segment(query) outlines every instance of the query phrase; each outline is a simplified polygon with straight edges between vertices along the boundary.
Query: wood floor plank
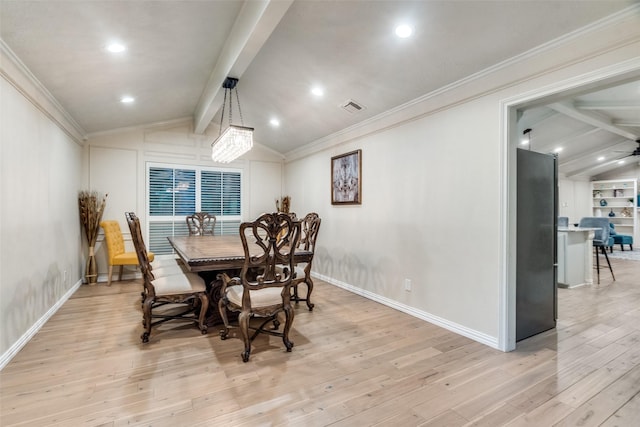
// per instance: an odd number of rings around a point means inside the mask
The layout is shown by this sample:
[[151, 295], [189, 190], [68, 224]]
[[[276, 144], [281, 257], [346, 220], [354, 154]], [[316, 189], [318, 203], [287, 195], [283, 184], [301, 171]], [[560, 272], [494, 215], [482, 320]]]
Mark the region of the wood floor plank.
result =
[[632, 426], [636, 426], [640, 425], [640, 391], [633, 396], [633, 397], [611, 416], [606, 421], [601, 424], [601, 427], [611, 427]]
[[238, 426], [491, 426], [601, 425], [607, 427], [640, 425], [640, 263], [613, 259], [616, 282], [603, 278], [601, 285], [559, 290], [557, 328], [518, 343], [516, 351], [504, 353], [318, 280], [314, 290], [315, 309], [310, 313], [303, 304], [298, 307], [291, 336], [296, 346], [287, 353], [280, 338], [261, 336], [255, 339], [250, 362], [243, 363], [240, 354], [244, 345], [238, 337], [222, 341], [215, 326], [204, 336], [191, 324], [167, 323], [153, 330], [149, 344], [141, 344], [140, 281], [115, 282], [112, 286], [82, 286], [52, 317], [0, 373], [0, 425], [7, 426]]
[[640, 383], [640, 364], [631, 369], [628, 373], [621, 377], [616, 381], [611, 383], [590, 399], [569, 414], [556, 424], [558, 427], [569, 426], [598, 426], [606, 421], [611, 415], [619, 410], [638, 394]]

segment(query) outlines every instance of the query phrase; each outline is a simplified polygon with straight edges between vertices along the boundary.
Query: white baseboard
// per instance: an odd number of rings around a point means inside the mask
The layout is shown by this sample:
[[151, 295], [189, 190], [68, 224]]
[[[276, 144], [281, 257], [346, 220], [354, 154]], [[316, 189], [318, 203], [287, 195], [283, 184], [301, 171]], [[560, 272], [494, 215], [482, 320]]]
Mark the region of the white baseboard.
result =
[[[320, 274], [313, 273], [312, 276], [328, 283], [369, 299], [390, 307], [458, 334], [496, 349], [499, 349], [497, 338], [485, 334], [417, 309], [357, 287], [348, 284]], [[83, 283], [79, 280], [72, 288], [68, 290], [62, 298], [53, 306], [15, 343], [5, 353], [0, 356], [0, 369], [1, 371], [20, 350], [57, 311]], [[100, 282], [104, 280], [106, 283], [106, 274]]]
[[82, 281], [80, 280], [64, 294], [62, 298], [53, 306], [28, 330], [4, 353], [0, 357], [0, 372], [10, 361], [30, 340], [39, 330], [58, 310], [82, 284]]
[[438, 326], [493, 348], [500, 350], [497, 337], [490, 336], [488, 335], [428, 313], [371, 292], [331, 278], [313, 272], [311, 276], [317, 278], [333, 285], [377, 302]]

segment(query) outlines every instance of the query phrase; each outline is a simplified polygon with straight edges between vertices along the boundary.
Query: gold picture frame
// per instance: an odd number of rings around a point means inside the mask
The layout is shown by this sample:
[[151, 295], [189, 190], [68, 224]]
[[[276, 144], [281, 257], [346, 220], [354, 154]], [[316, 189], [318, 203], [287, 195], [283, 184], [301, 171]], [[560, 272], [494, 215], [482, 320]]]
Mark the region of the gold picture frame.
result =
[[362, 181], [361, 177], [362, 169], [362, 151], [360, 149], [346, 153], [331, 157], [331, 201], [332, 205], [340, 205], [361, 204], [362, 200]]

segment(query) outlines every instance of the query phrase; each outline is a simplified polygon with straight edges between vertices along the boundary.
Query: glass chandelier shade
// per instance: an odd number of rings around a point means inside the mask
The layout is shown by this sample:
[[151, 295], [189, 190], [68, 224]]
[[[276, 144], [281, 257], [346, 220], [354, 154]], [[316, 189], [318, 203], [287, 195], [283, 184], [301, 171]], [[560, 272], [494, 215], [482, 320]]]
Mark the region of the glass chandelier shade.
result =
[[[244, 126], [237, 89], [236, 87], [238, 79], [228, 77], [222, 85], [225, 91], [220, 122], [220, 133], [218, 137], [212, 144], [212, 160], [216, 162], [225, 163], [229, 163], [250, 150], [253, 146], [253, 134], [254, 128]], [[232, 95], [230, 92], [235, 89], [239, 112], [242, 126], [233, 125], [231, 122], [232, 118]], [[229, 126], [222, 132], [225, 109], [229, 92]]]
[[223, 163], [228, 163], [250, 150], [253, 146], [253, 134], [254, 128], [232, 125], [231, 125], [212, 143], [212, 161]]

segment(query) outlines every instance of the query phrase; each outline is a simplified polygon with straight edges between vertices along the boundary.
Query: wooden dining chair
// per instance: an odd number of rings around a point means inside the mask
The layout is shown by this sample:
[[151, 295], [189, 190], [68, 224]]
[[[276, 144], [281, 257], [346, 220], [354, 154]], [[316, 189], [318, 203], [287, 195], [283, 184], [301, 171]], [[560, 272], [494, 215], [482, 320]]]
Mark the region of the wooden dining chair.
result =
[[[159, 277], [154, 276], [152, 266], [147, 256], [146, 246], [143, 240], [139, 220], [133, 211], [125, 214], [130, 229], [143, 277], [144, 288], [143, 297], [143, 321], [144, 331], [141, 337], [142, 343], [148, 343], [152, 327], [170, 320], [184, 320], [196, 323], [202, 334], [207, 334], [207, 326], [205, 322], [205, 317], [209, 304], [205, 283], [201, 277], [194, 273], [177, 272]], [[168, 307], [164, 306], [178, 304], [182, 308]]]
[[[300, 234], [300, 223], [293, 221], [287, 213], [262, 214], [255, 222], [245, 222], [240, 225], [240, 235], [244, 252], [244, 262], [239, 277], [230, 278], [226, 272], [219, 275], [222, 281], [221, 296], [219, 303], [219, 311], [224, 323], [224, 328], [219, 334], [224, 341], [228, 336], [231, 327], [227, 310], [238, 313], [238, 327], [244, 343], [244, 350], [241, 355], [244, 362], [249, 361], [252, 340], [260, 333], [282, 337], [287, 352], [291, 351], [293, 344], [289, 339], [289, 332], [294, 320], [294, 311], [291, 305], [291, 289], [294, 265], [294, 254]], [[284, 313], [285, 321], [282, 332], [278, 331], [280, 324], [278, 317], [279, 313]], [[258, 326], [252, 326], [250, 320], [255, 317], [264, 318]], [[265, 328], [273, 322], [274, 329]]]
[[214, 235], [214, 231], [217, 219], [215, 215], [212, 215], [206, 212], [197, 212], [193, 214], [186, 217], [186, 221], [189, 231], [189, 235]]
[[[321, 219], [317, 213], [313, 212], [306, 215], [301, 224], [301, 236], [299, 241], [298, 248], [311, 252], [311, 257], [307, 262], [295, 264], [294, 277], [292, 284], [292, 291], [293, 289], [292, 301], [296, 302], [305, 301], [309, 310], [312, 311], [314, 306], [310, 298], [314, 285], [311, 276], [311, 272], [313, 257], [315, 251], [316, 241], [321, 223]], [[298, 286], [304, 282], [307, 287], [307, 293], [305, 298], [301, 298], [298, 293]]]

